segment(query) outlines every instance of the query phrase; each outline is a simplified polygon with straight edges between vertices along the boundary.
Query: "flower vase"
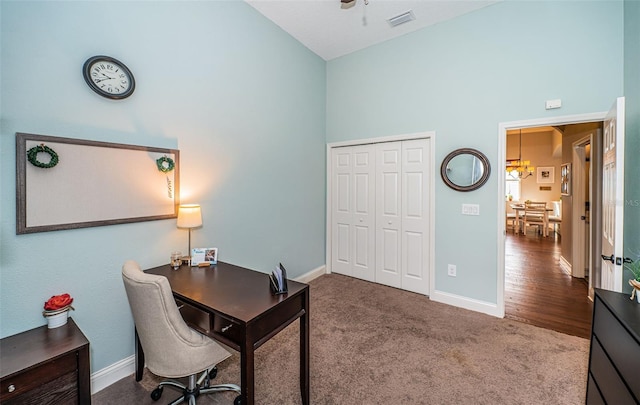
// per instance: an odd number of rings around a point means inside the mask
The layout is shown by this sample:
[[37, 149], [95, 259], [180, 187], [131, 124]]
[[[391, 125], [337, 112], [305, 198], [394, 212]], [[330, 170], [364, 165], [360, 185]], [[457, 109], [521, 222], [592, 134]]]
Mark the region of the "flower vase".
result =
[[48, 329], [56, 328], [64, 325], [67, 323], [69, 311], [73, 307], [68, 306], [55, 310], [47, 310], [43, 311], [43, 315], [47, 320]]

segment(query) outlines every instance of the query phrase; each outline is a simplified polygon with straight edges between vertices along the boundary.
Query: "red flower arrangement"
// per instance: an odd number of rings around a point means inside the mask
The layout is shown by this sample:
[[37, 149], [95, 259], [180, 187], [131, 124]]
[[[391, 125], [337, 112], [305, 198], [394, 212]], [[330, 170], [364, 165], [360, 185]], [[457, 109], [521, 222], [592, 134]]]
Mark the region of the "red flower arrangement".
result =
[[61, 310], [73, 309], [71, 305], [74, 299], [67, 293], [59, 295], [52, 296], [49, 300], [45, 302], [44, 307], [45, 312], [53, 311], [57, 312]]

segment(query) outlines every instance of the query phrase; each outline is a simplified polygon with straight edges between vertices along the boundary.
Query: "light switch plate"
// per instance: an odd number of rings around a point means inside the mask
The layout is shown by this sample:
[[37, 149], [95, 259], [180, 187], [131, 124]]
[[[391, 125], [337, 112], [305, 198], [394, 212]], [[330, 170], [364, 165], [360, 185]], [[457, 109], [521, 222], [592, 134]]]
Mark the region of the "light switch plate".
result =
[[462, 204], [462, 214], [465, 215], [472, 215], [476, 216], [479, 215], [479, 205], [477, 204]]
[[561, 108], [562, 104], [562, 103], [561, 99], [555, 99], [553, 100], [547, 100], [545, 103], [545, 107], [547, 110]]

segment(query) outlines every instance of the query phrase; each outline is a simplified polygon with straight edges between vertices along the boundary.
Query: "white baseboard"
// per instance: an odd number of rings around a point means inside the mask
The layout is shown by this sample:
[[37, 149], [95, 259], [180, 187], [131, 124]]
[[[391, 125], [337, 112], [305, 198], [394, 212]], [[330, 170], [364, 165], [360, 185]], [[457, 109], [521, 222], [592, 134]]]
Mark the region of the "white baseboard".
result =
[[498, 309], [497, 304], [491, 303], [457, 295], [436, 290], [431, 294], [429, 298], [434, 301], [470, 310], [501, 318], [505, 317], [503, 312], [502, 314]]
[[135, 373], [135, 355], [132, 355], [100, 370], [91, 375], [91, 393], [92, 395], [98, 392], [123, 378]]
[[293, 279], [295, 281], [301, 282], [303, 283], [307, 283], [320, 276], [326, 274], [326, 265], [322, 265], [300, 276]]

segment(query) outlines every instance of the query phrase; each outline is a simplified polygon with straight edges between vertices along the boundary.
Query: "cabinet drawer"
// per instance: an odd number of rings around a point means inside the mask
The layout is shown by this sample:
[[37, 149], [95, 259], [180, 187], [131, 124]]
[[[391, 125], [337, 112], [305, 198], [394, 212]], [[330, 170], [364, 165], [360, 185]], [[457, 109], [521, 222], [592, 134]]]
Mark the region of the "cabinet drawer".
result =
[[232, 320], [226, 318], [219, 315], [212, 315], [214, 321], [213, 330], [218, 334], [226, 338], [239, 345], [240, 345], [243, 340], [243, 331], [241, 330], [241, 326]]
[[3, 403], [28, 391], [32, 390], [58, 378], [66, 374], [73, 373], [77, 368], [77, 356], [75, 351], [58, 358], [50, 361], [10, 377], [4, 378], [0, 384], [1, 393], [0, 396], [0, 402]]
[[597, 339], [592, 339], [591, 344], [591, 361], [590, 368], [593, 378], [600, 389], [602, 396], [607, 403], [620, 405], [637, 403], [627, 388], [602, 348]]
[[593, 332], [600, 342], [602, 346], [615, 365], [621, 376], [630, 386], [636, 398], [640, 399], [640, 384], [637, 383], [637, 369], [640, 362], [640, 342], [637, 342], [605, 305], [598, 305], [594, 306], [594, 321]]
[[2, 401], [2, 405], [79, 405], [77, 381], [77, 372], [73, 371], [37, 387], [21, 395], [14, 397], [7, 401]]
[[589, 375], [588, 381], [587, 392], [586, 405], [606, 405], [606, 403], [602, 397], [591, 375]]
[[208, 313], [181, 301], [176, 300], [180, 313], [187, 324], [194, 329], [204, 334], [209, 334], [211, 329], [210, 321], [210, 317]]

